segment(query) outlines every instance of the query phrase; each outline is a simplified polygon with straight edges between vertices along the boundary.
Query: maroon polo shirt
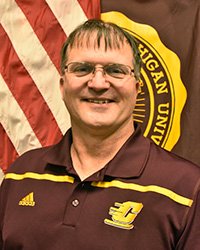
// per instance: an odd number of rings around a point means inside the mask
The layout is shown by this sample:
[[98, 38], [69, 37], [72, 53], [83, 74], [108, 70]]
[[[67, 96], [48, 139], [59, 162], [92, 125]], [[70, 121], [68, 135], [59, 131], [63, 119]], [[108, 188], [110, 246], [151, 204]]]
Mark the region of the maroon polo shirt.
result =
[[71, 135], [71, 129], [66, 133], [61, 142], [53, 146], [30, 151], [19, 157], [9, 169], [1, 186], [0, 203], [0, 249], [5, 250], [102, 250], [166, 250], [170, 249], [193, 250], [200, 249], [200, 199], [199, 195], [200, 183], [200, 169], [191, 163], [161, 149], [156, 146], [149, 140], [141, 135], [141, 130], [137, 129], [115, 156], [104, 168], [83, 181], [79, 179], [73, 167], [70, 155]]

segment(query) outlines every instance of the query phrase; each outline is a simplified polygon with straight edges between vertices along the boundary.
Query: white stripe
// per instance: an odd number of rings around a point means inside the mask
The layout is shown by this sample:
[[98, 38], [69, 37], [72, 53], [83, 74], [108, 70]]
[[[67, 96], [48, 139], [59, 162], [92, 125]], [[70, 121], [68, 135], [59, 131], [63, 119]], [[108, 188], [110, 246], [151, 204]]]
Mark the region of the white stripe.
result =
[[0, 185], [3, 180], [4, 176], [2, 169], [0, 167]]
[[31, 127], [26, 117], [15, 99], [10, 91], [1, 74], [0, 75], [0, 98], [1, 102], [0, 107], [0, 120], [2, 124], [2, 125], [13, 144], [15, 148], [19, 155], [30, 149], [35, 148], [41, 147], [41, 145]]
[[46, 1], [63, 29], [67, 36], [74, 30], [77, 26], [87, 20], [87, 18], [84, 12], [79, 4], [77, 0], [46, 0]]
[[39, 90], [47, 103], [53, 114], [63, 134], [70, 125], [69, 115], [67, 111], [61, 98], [59, 87], [59, 73], [41, 44], [30, 25], [25, 16], [14, 0], [0, 0], [1, 4], [0, 7], [1, 11], [0, 15], [1, 19], [1, 23], [7, 33], [9, 37], [12, 42], [14, 48], [20, 59], [28, 71], [33, 80], [36, 84]]

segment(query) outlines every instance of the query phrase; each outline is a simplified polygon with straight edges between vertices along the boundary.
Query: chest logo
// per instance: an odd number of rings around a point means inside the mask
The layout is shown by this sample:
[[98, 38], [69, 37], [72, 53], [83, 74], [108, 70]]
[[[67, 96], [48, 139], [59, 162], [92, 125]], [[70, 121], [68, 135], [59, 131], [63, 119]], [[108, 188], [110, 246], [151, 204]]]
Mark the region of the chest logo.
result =
[[20, 206], [35, 206], [34, 195], [34, 193], [32, 192], [30, 193], [20, 200], [19, 203]]
[[111, 220], [109, 219], [105, 219], [104, 222], [105, 224], [123, 229], [125, 229], [129, 230], [133, 228], [135, 226], [132, 224], [136, 217], [140, 212], [143, 207], [143, 204], [129, 201], [123, 203], [115, 202], [114, 207], [111, 207], [109, 210], [109, 215], [111, 215]]

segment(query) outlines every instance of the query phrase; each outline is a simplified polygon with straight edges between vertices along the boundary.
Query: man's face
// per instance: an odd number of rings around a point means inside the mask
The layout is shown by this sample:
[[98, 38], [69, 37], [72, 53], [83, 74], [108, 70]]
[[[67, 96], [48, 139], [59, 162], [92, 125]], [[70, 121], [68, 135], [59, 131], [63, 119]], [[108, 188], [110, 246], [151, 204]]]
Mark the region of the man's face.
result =
[[85, 62], [94, 63], [96, 66], [96, 70], [94, 74], [89, 76], [78, 77], [72, 73], [65, 72], [60, 83], [61, 93], [66, 106], [70, 114], [72, 126], [76, 126], [84, 128], [108, 128], [116, 129], [121, 126], [126, 125], [126, 123], [132, 123], [132, 114], [135, 103], [138, 90], [138, 83], [133, 75], [128, 75], [123, 79], [117, 80], [104, 76], [102, 68], [98, 68], [98, 66], [114, 63], [127, 65], [133, 68], [133, 56], [131, 48], [126, 42], [120, 49], [109, 49], [105, 52], [104, 45], [99, 48], [94, 48], [93, 42], [90, 46], [84, 45], [80, 48], [74, 47], [68, 51], [68, 60], [66, 64], [73, 62]]

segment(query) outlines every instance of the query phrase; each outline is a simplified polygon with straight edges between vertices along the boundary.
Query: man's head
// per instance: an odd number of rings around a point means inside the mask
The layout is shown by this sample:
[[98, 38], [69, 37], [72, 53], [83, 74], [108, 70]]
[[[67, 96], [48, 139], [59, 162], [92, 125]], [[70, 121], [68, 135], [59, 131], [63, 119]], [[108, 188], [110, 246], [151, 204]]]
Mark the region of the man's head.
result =
[[81, 47], [85, 41], [89, 46], [91, 35], [95, 34], [94, 46], [98, 48], [102, 45], [102, 39], [104, 40], [105, 50], [119, 48], [123, 43], [127, 43], [131, 46], [133, 54], [134, 73], [137, 80], [140, 78], [141, 62], [140, 54], [138, 48], [137, 42], [133, 36], [126, 30], [121, 28], [113, 23], [106, 23], [101, 20], [96, 20], [92, 19], [87, 21], [83, 24], [78, 26], [69, 36], [63, 46], [61, 53], [61, 71], [64, 75], [66, 62], [68, 61], [68, 52], [71, 48], [76, 47]]
[[135, 104], [139, 86], [140, 68], [140, 58], [138, 48], [133, 36], [116, 25], [111, 23], [106, 23], [100, 20], [88, 20], [83, 24], [76, 28], [69, 36], [63, 47], [62, 52], [61, 68], [62, 72], [60, 84], [61, 93], [66, 106], [70, 114], [72, 127], [79, 127], [85, 130], [90, 128], [94, 131], [106, 131], [110, 130], [115, 131], [119, 128], [128, 124], [133, 127], [132, 114]]

